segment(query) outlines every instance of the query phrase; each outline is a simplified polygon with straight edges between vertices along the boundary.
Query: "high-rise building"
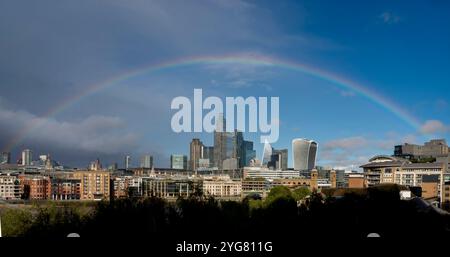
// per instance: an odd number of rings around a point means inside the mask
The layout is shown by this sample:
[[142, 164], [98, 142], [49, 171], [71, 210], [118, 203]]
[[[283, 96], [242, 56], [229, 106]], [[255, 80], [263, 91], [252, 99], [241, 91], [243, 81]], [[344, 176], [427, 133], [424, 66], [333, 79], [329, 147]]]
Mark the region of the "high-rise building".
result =
[[271, 157], [271, 159], [268, 164], [268, 167], [271, 168], [278, 170], [287, 170], [288, 166], [287, 164], [288, 158], [288, 151], [287, 149], [283, 149], [279, 150], [273, 149]]
[[243, 142], [244, 156], [244, 166], [250, 166], [250, 162], [251, 160], [256, 158], [256, 152], [253, 147], [253, 142], [251, 141], [245, 141]]
[[207, 159], [208, 161], [208, 167], [209, 167], [214, 164], [214, 147], [212, 146], [203, 146], [202, 156], [202, 159], [204, 159], [204, 164]]
[[191, 141], [190, 146], [190, 169], [194, 171], [196, 171], [199, 166], [199, 159], [201, 159], [202, 155], [203, 144], [202, 143], [199, 138], [195, 138]]
[[32, 151], [28, 149], [26, 149], [22, 151], [22, 165], [31, 165], [32, 161]]
[[220, 114], [216, 123], [216, 128], [214, 132], [214, 162], [214, 166], [218, 168], [218, 169], [222, 169], [223, 167], [223, 160], [227, 159], [227, 134], [225, 129], [226, 127], [226, 122], [223, 116], [223, 114]]
[[187, 157], [186, 155], [173, 154], [170, 158], [171, 165], [171, 169], [187, 170]]
[[94, 171], [98, 171], [102, 170], [102, 166], [99, 159], [95, 159], [97, 160], [91, 162], [89, 168], [89, 170]]
[[[217, 123], [216, 128], [214, 132], [214, 156], [213, 160], [214, 166], [221, 170], [223, 169], [223, 162], [228, 159], [233, 159], [237, 160], [237, 167], [240, 168], [246, 165], [246, 147], [244, 142], [243, 133], [235, 129], [233, 132], [226, 132], [226, 121], [223, 116], [223, 114], [220, 114]], [[249, 149], [249, 156], [251, 152]]]
[[294, 170], [304, 171], [308, 170], [312, 170], [315, 166], [316, 157], [317, 149], [317, 144], [314, 140], [300, 139], [295, 139], [292, 141], [293, 163]]
[[124, 163], [125, 169], [127, 169], [131, 168], [131, 156], [127, 155], [126, 157], [125, 155], [125, 159]]
[[11, 153], [9, 152], [2, 152], [0, 158], [0, 164], [9, 164], [11, 161]]
[[152, 168], [153, 166], [153, 156], [149, 155], [144, 155], [141, 157], [140, 164], [140, 168]]
[[263, 152], [262, 160], [262, 164], [263, 166], [267, 166], [271, 160], [272, 154], [273, 149], [271, 145], [266, 141], [264, 145]]

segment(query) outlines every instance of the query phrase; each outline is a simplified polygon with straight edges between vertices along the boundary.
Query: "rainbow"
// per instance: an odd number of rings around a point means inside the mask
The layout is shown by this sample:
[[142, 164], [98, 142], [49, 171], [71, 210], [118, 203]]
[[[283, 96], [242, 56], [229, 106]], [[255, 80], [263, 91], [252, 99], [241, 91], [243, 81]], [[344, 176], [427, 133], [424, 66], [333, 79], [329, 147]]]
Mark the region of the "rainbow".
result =
[[37, 119], [31, 125], [24, 128], [17, 133], [6, 146], [6, 151], [11, 150], [20, 144], [27, 136], [29, 132], [43, 124], [47, 119], [51, 118], [77, 103], [81, 100], [100, 91], [104, 90], [128, 79], [147, 73], [155, 72], [169, 69], [195, 65], [216, 64], [241, 64], [277, 67], [300, 72], [332, 83], [345, 89], [350, 90], [361, 95], [395, 115], [411, 126], [416, 130], [420, 127], [420, 122], [407, 111], [394, 103], [385, 97], [366, 87], [349, 79], [345, 78], [324, 70], [313, 67], [303, 63], [297, 62], [261, 55], [235, 54], [236, 55], [216, 56], [200, 56], [175, 59], [170, 61], [147, 65], [136, 69], [130, 70], [94, 84], [90, 85], [87, 89], [72, 96], [50, 110], [44, 115], [42, 119]]

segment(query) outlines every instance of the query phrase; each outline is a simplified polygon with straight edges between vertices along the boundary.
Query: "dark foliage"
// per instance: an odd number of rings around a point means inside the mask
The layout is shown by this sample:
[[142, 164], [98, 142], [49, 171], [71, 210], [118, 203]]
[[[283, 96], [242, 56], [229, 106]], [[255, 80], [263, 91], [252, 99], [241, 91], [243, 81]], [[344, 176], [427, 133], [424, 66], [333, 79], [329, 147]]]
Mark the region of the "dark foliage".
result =
[[394, 186], [371, 188], [364, 194], [350, 192], [339, 198], [328, 197], [324, 200], [322, 194], [314, 192], [299, 205], [290, 192], [279, 188], [257, 207], [251, 207], [250, 201], [262, 201], [246, 197], [242, 202], [218, 201], [213, 198], [207, 198], [197, 195], [170, 203], [157, 197], [144, 199], [132, 198], [99, 203], [89, 215], [81, 215], [69, 207], [56, 209], [52, 208], [41, 209], [21, 236], [34, 237], [63, 237], [72, 232], [78, 232], [82, 237], [95, 238], [134, 238], [139, 239], [146, 238], [197, 239], [256, 238], [260, 239], [277, 237], [277, 239], [308, 238], [320, 237], [324, 239], [343, 238], [365, 238], [368, 233], [375, 232], [385, 237], [392, 238], [399, 237], [448, 236], [449, 216], [438, 214], [432, 211], [422, 211], [411, 201], [403, 201], [399, 199], [398, 188]]

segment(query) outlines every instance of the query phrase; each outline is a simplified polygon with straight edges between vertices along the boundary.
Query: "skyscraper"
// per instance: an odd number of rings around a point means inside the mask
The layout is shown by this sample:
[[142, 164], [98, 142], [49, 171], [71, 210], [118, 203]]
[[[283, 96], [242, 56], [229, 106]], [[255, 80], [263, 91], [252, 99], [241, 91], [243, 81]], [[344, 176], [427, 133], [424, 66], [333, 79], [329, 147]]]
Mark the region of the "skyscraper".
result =
[[209, 164], [208, 166], [210, 166], [214, 165], [214, 147], [212, 146], [203, 146], [202, 157], [202, 159], [208, 160]]
[[141, 157], [140, 164], [140, 168], [152, 168], [153, 164], [153, 156], [149, 155], [144, 155]]
[[279, 150], [273, 149], [270, 162], [269, 161], [268, 167], [273, 168], [277, 170], [287, 170], [288, 149], [283, 149]]
[[28, 149], [26, 149], [22, 151], [22, 165], [31, 165], [32, 161], [32, 151]]
[[[223, 114], [219, 114], [218, 120], [216, 124], [216, 128], [214, 132], [214, 156], [213, 160], [214, 166], [221, 170], [223, 169], [223, 162], [228, 159], [236, 159], [232, 162], [237, 162], [237, 168], [245, 166], [246, 162], [245, 148], [244, 144], [243, 133], [235, 129], [233, 132], [226, 132], [226, 120], [224, 119]], [[230, 163], [230, 161], [227, 162]]]
[[317, 147], [318, 147], [316, 142], [312, 140], [302, 139], [294, 139], [292, 142], [293, 162], [294, 170], [304, 171], [307, 170], [312, 170], [315, 166]]
[[267, 166], [271, 160], [272, 155], [272, 151], [273, 149], [270, 144], [266, 141], [264, 145], [263, 152], [262, 160], [262, 164], [263, 166]]
[[2, 152], [1, 155], [0, 160], [0, 164], [9, 164], [11, 161], [11, 153], [9, 152]]
[[214, 132], [214, 159], [213, 157], [214, 162], [214, 166], [218, 168], [218, 169], [222, 169], [223, 167], [223, 162], [227, 157], [226, 158], [227, 152], [227, 134], [225, 130], [226, 126], [226, 122], [223, 116], [223, 114], [220, 114], [216, 123], [216, 128]]
[[125, 169], [127, 169], [131, 168], [131, 156], [127, 155], [126, 157], [125, 155], [125, 159], [124, 163]]
[[171, 169], [187, 170], [187, 157], [186, 155], [173, 154], [170, 158], [171, 165]]
[[256, 152], [253, 147], [253, 142], [251, 141], [245, 141], [243, 142], [244, 156], [244, 166], [250, 166], [250, 161], [256, 157]]
[[203, 145], [201, 141], [197, 138], [195, 138], [191, 141], [190, 146], [190, 168], [192, 171], [196, 171], [199, 166], [199, 160], [202, 156]]
[[89, 170], [94, 171], [98, 171], [102, 170], [102, 166], [100, 161], [101, 160], [97, 159], [96, 160], [91, 162], [89, 166]]

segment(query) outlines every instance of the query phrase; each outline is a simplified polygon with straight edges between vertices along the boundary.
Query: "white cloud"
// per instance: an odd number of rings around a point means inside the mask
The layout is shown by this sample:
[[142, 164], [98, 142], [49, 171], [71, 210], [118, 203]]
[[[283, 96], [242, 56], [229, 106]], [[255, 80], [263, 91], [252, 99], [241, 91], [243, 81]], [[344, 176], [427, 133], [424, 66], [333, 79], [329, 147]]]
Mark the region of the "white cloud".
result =
[[388, 24], [395, 24], [401, 22], [401, 18], [397, 15], [389, 11], [385, 11], [379, 15], [379, 18], [383, 23]]
[[346, 150], [357, 149], [362, 147], [366, 147], [369, 143], [367, 139], [361, 136], [357, 136], [355, 137], [351, 137], [338, 139], [330, 141], [324, 144], [324, 149], [329, 150]]
[[450, 131], [450, 126], [448, 126], [442, 123], [441, 121], [437, 120], [428, 120], [421, 126], [420, 131], [421, 133], [426, 134], [445, 133], [449, 131]]

